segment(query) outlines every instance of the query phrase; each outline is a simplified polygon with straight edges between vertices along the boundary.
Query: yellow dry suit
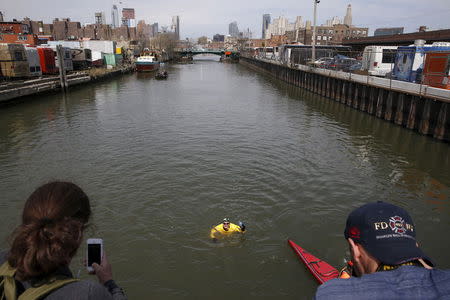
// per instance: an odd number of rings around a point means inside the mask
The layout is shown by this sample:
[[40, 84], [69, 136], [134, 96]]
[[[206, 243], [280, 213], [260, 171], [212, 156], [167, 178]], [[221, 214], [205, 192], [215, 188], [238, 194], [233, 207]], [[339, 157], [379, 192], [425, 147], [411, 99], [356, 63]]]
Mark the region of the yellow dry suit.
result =
[[227, 231], [223, 228], [223, 224], [221, 223], [211, 229], [210, 236], [212, 238], [216, 238], [220, 236], [221, 235], [230, 235], [234, 233], [244, 233], [244, 232], [238, 225], [231, 223], [228, 225], [230, 226], [228, 230]]

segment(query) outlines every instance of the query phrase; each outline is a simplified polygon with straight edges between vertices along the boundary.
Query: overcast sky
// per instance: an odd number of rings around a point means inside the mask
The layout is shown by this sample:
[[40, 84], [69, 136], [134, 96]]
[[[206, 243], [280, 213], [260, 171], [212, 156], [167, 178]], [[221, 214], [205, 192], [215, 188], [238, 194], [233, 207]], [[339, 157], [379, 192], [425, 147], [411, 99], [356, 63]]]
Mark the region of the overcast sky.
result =
[[[261, 38], [262, 14], [271, 13], [272, 19], [281, 15], [287, 17], [292, 23], [297, 15], [303, 16], [303, 20], [312, 20], [313, 10], [313, 0], [286, 0], [282, 1], [270, 0], [200, 0], [173, 0], [165, 1], [143, 0], [125, 0], [121, 1], [103, 0], [58, 0], [2, 0], [0, 10], [5, 15], [5, 20], [20, 19], [27, 16], [34, 20], [42, 20], [50, 23], [54, 17], [64, 18], [68, 17], [83, 24], [94, 22], [94, 12], [105, 11], [107, 23], [111, 23], [111, 8], [113, 4], [118, 5], [119, 9], [126, 7], [134, 8], [136, 12], [136, 19], [152, 23], [157, 21], [161, 26], [170, 25], [172, 15], [180, 15], [180, 32], [182, 38], [189, 37], [194, 38], [204, 35], [211, 37], [216, 33], [228, 34], [228, 24], [233, 21], [237, 21], [240, 31], [250, 28], [254, 38]], [[425, 25], [432, 29], [439, 29], [450, 28], [450, 0], [322, 0], [318, 6], [318, 25], [335, 15], [343, 19], [348, 4], [352, 4], [353, 16], [353, 24], [357, 26], [369, 27], [371, 33], [378, 27], [404, 26], [406, 32], [413, 32], [421, 25]]]

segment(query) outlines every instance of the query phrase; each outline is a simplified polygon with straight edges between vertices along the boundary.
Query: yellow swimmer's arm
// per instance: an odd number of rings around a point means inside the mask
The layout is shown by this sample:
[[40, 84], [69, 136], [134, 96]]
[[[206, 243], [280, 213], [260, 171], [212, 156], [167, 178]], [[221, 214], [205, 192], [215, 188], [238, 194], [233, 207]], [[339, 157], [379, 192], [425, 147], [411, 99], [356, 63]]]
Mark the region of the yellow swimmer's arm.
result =
[[244, 233], [244, 232], [241, 228], [241, 227], [233, 223], [231, 223], [230, 226], [230, 231], [235, 232]]
[[210, 238], [212, 239], [216, 238], [216, 234], [221, 232], [216, 228], [221, 225], [216, 225], [218, 226], [213, 227], [210, 232]]

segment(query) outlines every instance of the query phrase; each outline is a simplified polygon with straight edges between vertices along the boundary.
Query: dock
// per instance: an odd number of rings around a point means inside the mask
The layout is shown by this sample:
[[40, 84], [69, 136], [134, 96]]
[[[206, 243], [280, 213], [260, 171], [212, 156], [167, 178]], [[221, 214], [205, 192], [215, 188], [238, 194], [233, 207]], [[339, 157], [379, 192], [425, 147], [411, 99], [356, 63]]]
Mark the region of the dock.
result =
[[[10, 81], [0, 84], [0, 104], [5, 103], [9, 103], [17, 99], [27, 96], [37, 95], [42, 93], [62, 91], [60, 77], [56, 75], [54, 76], [47, 76], [37, 79], [14, 81]], [[93, 69], [85, 71], [72, 73], [67, 75], [68, 88], [73, 87], [78, 85], [113, 77], [122, 74], [132, 72], [134, 71], [134, 65], [127, 65], [119, 68], [111, 69], [101, 68], [103, 69]]]

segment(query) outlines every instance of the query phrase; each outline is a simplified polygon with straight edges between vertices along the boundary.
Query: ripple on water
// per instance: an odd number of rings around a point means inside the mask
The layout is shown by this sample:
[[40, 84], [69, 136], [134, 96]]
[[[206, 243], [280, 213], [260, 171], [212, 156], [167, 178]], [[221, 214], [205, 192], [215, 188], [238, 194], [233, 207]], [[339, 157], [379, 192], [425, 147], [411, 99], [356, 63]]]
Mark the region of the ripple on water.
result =
[[[307, 249], [335, 265], [341, 265], [346, 249], [342, 234], [347, 213], [365, 202], [383, 199], [399, 204], [413, 212], [422, 241], [427, 245], [427, 251], [444, 266], [449, 265], [449, 242], [437, 238], [436, 233], [448, 230], [448, 208], [449, 170], [448, 146], [403, 130], [334, 102], [259, 75], [241, 66], [202, 62], [170, 67], [171, 77], [165, 82], [154, 81], [152, 76], [133, 75], [71, 91], [63, 100], [60, 95], [45, 95], [38, 101], [27, 102], [0, 110], [0, 226], [0, 237], [6, 237], [18, 221], [24, 200], [36, 186], [50, 179], [74, 180], [89, 193], [93, 206], [93, 224], [86, 236], [103, 237], [118, 280], [126, 289], [131, 299], [139, 299], [150, 291], [156, 299], [205, 298], [213, 296], [217, 298], [277, 298], [312, 297], [316, 286], [285, 242], [288, 237], [297, 241]], [[229, 240], [215, 244], [209, 240], [209, 229], [224, 217], [245, 221], [249, 230], [243, 239]], [[217, 284], [218, 277], [226, 284]]]

